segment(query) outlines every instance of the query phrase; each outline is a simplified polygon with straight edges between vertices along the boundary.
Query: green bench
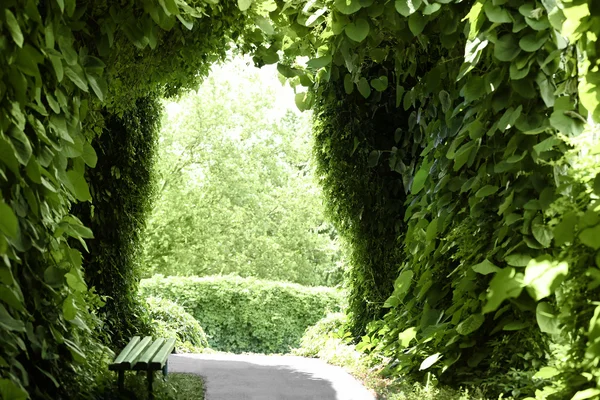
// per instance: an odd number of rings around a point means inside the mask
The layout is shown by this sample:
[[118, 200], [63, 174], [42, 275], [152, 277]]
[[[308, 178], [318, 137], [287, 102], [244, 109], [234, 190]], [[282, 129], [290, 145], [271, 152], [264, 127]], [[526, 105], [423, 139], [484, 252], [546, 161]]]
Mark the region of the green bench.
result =
[[145, 337], [142, 339], [136, 335], [109, 366], [109, 370], [118, 371], [118, 384], [120, 392], [124, 390], [124, 377], [125, 371], [147, 371], [148, 390], [150, 399], [154, 398], [152, 389], [154, 373], [156, 371], [162, 370], [164, 378], [166, 377], [168, 370], [167, 364], [169, 355], [173, 352], [175, 345], [175, 339], [163, 339], [161, 338], [154, 340], [150, 337]]

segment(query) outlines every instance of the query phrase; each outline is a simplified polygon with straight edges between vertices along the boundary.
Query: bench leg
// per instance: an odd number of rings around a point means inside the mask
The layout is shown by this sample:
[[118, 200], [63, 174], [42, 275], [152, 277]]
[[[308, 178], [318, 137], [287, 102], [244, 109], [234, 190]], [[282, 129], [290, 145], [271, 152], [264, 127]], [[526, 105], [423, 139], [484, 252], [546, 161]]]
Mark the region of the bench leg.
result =
[[148, 370], [147, 373], [148, 391], [149, 395], [149, 399], [152, 400], [154, 399], [153, 390], [153, 385], [154, 371], [150, 370]]
[[168, 373], [168, 363], [167, 361], [162, 369], [163, 377], [164, 379], [165, 377], [165, 380]]
[[124, 375], [125, 371], [124, 370], [120, 370], [119, 372], [118, 370], [118, 388], [120, 392], [123, 392], [124, 388]]

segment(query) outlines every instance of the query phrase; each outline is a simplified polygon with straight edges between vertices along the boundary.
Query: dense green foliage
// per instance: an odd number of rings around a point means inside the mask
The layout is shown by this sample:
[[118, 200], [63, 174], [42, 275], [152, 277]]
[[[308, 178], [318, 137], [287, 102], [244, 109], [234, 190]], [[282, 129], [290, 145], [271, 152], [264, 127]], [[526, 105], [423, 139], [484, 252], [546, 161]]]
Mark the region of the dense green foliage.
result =
[[91, 142], [97, 153], [97, 163], [95, 168], [88, 171], [87, 180], [94, 202], [81, 204], [74, 208], [74, 212], [94, 233], [94, 238], [87, 241], [89, 252], [84, 258], [85, 274], [88, 285], [93, 286], [101, 297], [107, 295], [101, 316], [106, 324], [104, 328], [116, 348], [122, 348], [137, 333], [148, 333], [151, 328], [144, 318], [130, 318], [134, 315], [142, 316], [144, 309], [137, 297], [130, 294], [137, 292], [138, 272], [134, 263], [139, 252], [139, 236], [151, 203], [154, 186], [152, 172], [161, 108], [155, 99], [138, 99], [135, 105], [126, 111], [122, 117], [106, 116], [105, 132]]
[[172, 301], [165, 299], [152, 297], [148, 297], [146, 301], [148, 305], [148, 309], [151, 323], [154, 329], [156, 337], [167, 338], [176, 338], [176, 352], [189, 351], [199, 352], [204, 348], [208, 347], [207, 337], [199, 323], [191, 314], [187, 313], [183, 307]]
[[404, 376], [400, 377], [386, 376], [381, 373], [384, 369], [382, 365], [386, 360], [375, 353], [369, 355], [357, 350], [357, 346], [352, 343], [351, 334], [348, 330], [349, 317], [342, 313], [334, 313], [328, 315], [306, 330], [301, 340], [300, 347], [293, 350], [293, 354], [306, 357], [316, 357], [330, 364], [340, 366], [353, 375], [376, 394], [377, 399], [398, 400], [471, 400], [483, 398], [478, 390], [458, 390], [438, 385], [433, 379], [422, 383], [414, 381]]
[[160, 297], [174, 301], [195, 317], [208, 336], [208, 343], [212, 349], [235, 352], [284, 353], [297, 346], [306, 328], [315, 323], [330, 311], [340, 310], [341, 293], [333, 289], [324, 287], [304, 287], [296, 284], [230, 276], [208, 277], [165, 277], [157, 275], [152, 278], [141, 280], [140, 291], [142, 296]]
[[[146, 3], [113, 4], [106, 2], [49, 1], [45, 2], [7, 0], [0, 3], [0, 188], [2, 195], [0, 210], [1, 301], [0, 308], [0, 393], [3, 398], [76, 398], [93, 389], [98, 370], [106, 367], [107, 349], [100, 344], [100, 322], [94, 310], [102, 304], [97, 294], [89, 290], [83, 273], [81, 252], [69, 246], [71, 240], [78, 240], [86, 253], [85, 239], [93, 238], [92, 232], [70, 213], [71, 203], [92, 201], [92, 194], [85, 179], [86, 169], [96, 165], [97, 157], [90, 140], [102, 133], [106, 121], [117, 123], [114, 141], [123, 129], [118, 119], [138, 107], [138, 99], [177, 93], [178, 89], [193, 86], [206, 74], [212, 61], [224, 57], [230, 41], [249, 29], [251, 22], [235, 4], [199, 4], [185, 8], [184, 24], [176, 23], [177, 7]], [[134, 289], [136, 279], [129, 262], [119, 263], [125, 270], [102, 265], [108, 276], [99, 280], [104, 289], [121, 291], [119, 283]], [[132, 312], [132, 301], [104, 293], [113, 303], [102, 313]], [[124, 327], [134, 327], [137, 314], [122, 315]], [[192, 26], [190, 19], [213, 15]], [[111, 170], [103, 182], [113, 178]], [[105, 196], [102, 189], [97, 186], [98, 194]], [[106, 160], [116, 154], [103, 154]], [[162, 51], [150, 51], [159, 45]], [[124, 296], [136, 296], [135, 291]]]
[[[476, 383], [486, 389], [547, 398], [591, 398], [600, 394], [600, 308], [598, 301], [600, 230], [597, 123], [600, 117], [598, 37], [600, 22], [598, 3], [590, 0], [396, 0], [392, 2], [364, 0], [325, 0], [290, 2], [251, 0], [202, 2], [178, 0], [111, 2], [5, 0], [0, 3], [0, 296], [0, 392], [3, 398], [72, 398], [89, 390], [107, 351], [99, 342], [98, 295], [88, 289], [83, 272], [81, 252], [69, 246], [70, 241], [84, 242], [94, 234], [70, 213], [72, 203], [93, 201], [85, 176], [98, 160], [91, 142], [111, 122], [137, 107], [139, 99], [173, 94], [196, 84], [214, 61], [223, 58], [232, 39], [260, 65], [280, 61], [279, 72], [308, 91], [298, 91], [296, 102], [302, 110], [317, 105], [320, 169], [338, 226], [353, 247], [352, 308], [356, 334], [373, 318], [362, 346], [390, 358], [389, 374], [434, 374], [451, 384]], [[135, 273], [126, 262], [113, 278], [135, 288]], [[362, 186], [340, 171], [353, 171], [368, 179]], [[117, 309], [131, 311], [133, 302], [119, 299]], [[395, 130], [376, 126], [387, 120]], [[390, 312], [378, 320], [383, 305]], [[305, 69], [299, 56], [309, 56]]]
[[[196, 92], [191, 92], [177, 101], [168, 103], [161, 133], [157, 171], [159, 176], [157, 200], [143, 236], [143, 255], [139, 261], [147, 278], [156, 273], [167, 275], [197, 275], [236, 274], [266, 279], [290, 281], [306, 285], [335, 285], [341, 281], [342, 261], [334, 230], [324, 219], [321, 193], [317, 186], [310, 157], [310, 115], [297, 112], [290, 88], [283, 89], [273, 68], [263, 71], [245, 66], [247, 60], [237, 58], [221, 66], [215, 66], [211, 75]], [[292, 102], [285, 103], [279, 99], [286, 95]]]
[[[584, 33], [596, 20], [586, 19], [591, 12], [587, 4], [564, 4], [511, 1], [435, 4], [401, 0], [386, 5], [336, 2], [329, 32], [320, 36], [331, 45], [322, 45], [312, 65], [320, 69], [320, 87], [303, 99], [317, 102], [317, 150], [333, 216], [354, 247], [353, 295], [351, 302], [356, 333], [372, 318], [377, 305], [361, 305], [362, 299], [381, 299], [382, 286], [371, 283], [394, 265], [359, 262], [381, 249], [381, 242], [366, 243], [360, 225], [373, 224], [381, 233], [396, 232], [389, 252], [396, 255], [393, 294], [380, 306], [391, 309], [382, 319], [371, 323], [361, 347], [391, 357], [390, 374], [434, 372], [443, 381], [480, 383], [492, 393], [532, 394], [549, 382], [530, 379], [546, 363], [555, 364], [558, 370], [545, 369], [536, 377], [547, 378], [562, 371], [561, 379], [537, 395], [565, 397], [583, 389], [581, 396], [596, 393], [597, 376], [580, 373], [596, 371], [594, 299], [594, 268], [589, 268], [600, 245], [596, 236], [598, 213], [591, 183], [597, 172], [593, 150], [585, 171], [577, 166], [582, 150], [572, 139], [595, 131], [599, 99], [586, 94], [596, 72], [585, 73], [595, 61], [594, 38]], [[338, 171], [361, 170], [353, 163], [372, 170], [368, 184], [346, 186], [347, 179]], [[374, 213], [396, 212], [397, 217], [365, 222], [363, 207]], [[397, 118], [387, 129], [369, 127], [365, 121], [392, 118]], [[550, 343], [570, 344], [565, 355], [550, 355]], [[373, 197], [382, 203], [364, 201]], [[383, 190], [375, 183], [384, 180]]]

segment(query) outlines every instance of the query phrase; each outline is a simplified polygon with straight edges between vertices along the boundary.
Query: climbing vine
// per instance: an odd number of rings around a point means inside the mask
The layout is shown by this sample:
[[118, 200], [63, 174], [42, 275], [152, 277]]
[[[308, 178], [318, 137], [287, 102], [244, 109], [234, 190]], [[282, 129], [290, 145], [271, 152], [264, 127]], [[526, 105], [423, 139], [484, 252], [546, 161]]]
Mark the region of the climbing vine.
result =
[[[257, 65], [278, 63], [278, 70], [297, 90], [296, 101], [300, 109], [317, 109], [317, 153], [332, 215], [354, 248], [351, 301], [355, 334], [364, 334], [362, 347], [392, 359], [388, 373], [432, 374], [452, 384], [483, 383], [490, 393], [509, 390], [515, 395], [591, 398], [599, 394], [600, 326], [597, 299], [600, 235], [597, 124], [600, 117], [599, 67], [597, 55], [598, 3], [584, 0], [403, 0], [219, 1], [149, 0], [118, 3], [65, 0], [4, 0], [0, 6], [0, 269], [0, 392], [4, 398], [71, 397], [88, 389], [107, 349], [101, 345], [98, 310], [104, 304], [84, 272], [83, 261], [94, 233], [71, 213], [73, 203], [92, 202], [102, 187], [91, 190], [85, 176], [99, 161], [92, 141], [99, 135], [112, 135], [110, 120], [128, 115], [140, 99], [174, 95], [195, 85], [230, 48], [252, 54]], [[132, 263], [123, 263], [115, 277], [134, 287], [136, 279]]]

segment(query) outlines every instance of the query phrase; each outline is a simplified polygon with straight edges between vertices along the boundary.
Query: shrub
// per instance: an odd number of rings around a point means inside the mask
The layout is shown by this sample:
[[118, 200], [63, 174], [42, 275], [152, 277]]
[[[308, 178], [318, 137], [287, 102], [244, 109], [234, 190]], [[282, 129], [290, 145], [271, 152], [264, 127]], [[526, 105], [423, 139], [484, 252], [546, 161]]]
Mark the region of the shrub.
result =
[[329, 314], [312, 326], [307, 328], [301, 340], [301, 344], [298, 349], [294, 349], [293, 353], [300, 356], [320, 358], [331, 364], [348, 368], [353, 371], [359, 371], [364, 363], [363, 355], [347, 343], [350, 335], [347, 329], [348, 319], [347, 315], [340, 313]]
[[146, 299], [152, 324], [158, 337], [176, 338], [176, 347], [179, 352], [186, 352], [189, 350], [197, 351], [202, 349], [208, 347], [207, 337], [204, 331], [196, 319], [186, 311], [183, 307], [172, 301], [165, 299], [154, 297], [150, 297]]
[[299, 345], [303, 333], [307, 327], [315, 323], [329, 311], [336, 311], [340, 309], [341, 293], [331, 288], [319, 287], [306, 287], [294, 284], [230, 276], [216, 277], [165, 277], [156, 274], [153, 278], [142, 280], [140, 287], [142, 295], [162, 297], [175, 301], [196, 318], [206, 331], [210, 347], [219, 350], [239, 353], [247, 352], [282, 353]]
[[376, 393], [378, 399], [401, 400], [483, 400], [480, 391], [457, 390], [449, 387], [439, 386], [433, 375], [423, 383], [412, 380], [408, 377], [398, 378], [391, 377], [385, 367], [387, 360], [383, 360], [375, 355], [359, 351], [356, 346], [351, 343], [351, 324], [348, 315], [341, 313], [331, 313], [306, 330], [301, 340], [301, 346], [293, 350], [293, 354], [300, 356], [318, 358], [330, 364], [342, 367], [359, 380], [372, 391]]

